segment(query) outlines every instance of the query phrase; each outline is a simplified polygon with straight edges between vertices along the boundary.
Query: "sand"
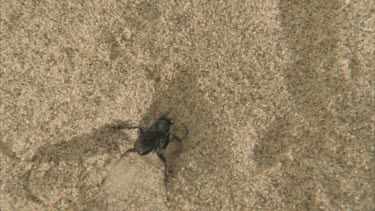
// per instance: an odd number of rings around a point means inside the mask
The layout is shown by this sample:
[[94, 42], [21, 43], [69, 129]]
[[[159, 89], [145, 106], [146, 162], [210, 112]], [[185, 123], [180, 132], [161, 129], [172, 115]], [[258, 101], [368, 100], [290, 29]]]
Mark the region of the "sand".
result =
[[[335, 1], [329, 0], [307, 1], [203, 1], [111, 1], [95, 2], [87, 1], [1, 1], [0, 124], [1, 128], [0, 155], [1, 170], [0, 209], [5, 210], [370, 210], [375, 210], [374, 163], [374, 1]], [[168, 184], [170, 200], [166, 201], [163, 164], [154, 153], [144, 156], [132, 154], [120, 159], [121, 155], [132, 146], [139, 133], [135, 130], [115, 130], [112, 125], [127, 124], [148, 128], [161, 114], [166, 114], [176, 121], [170, 132], [182, 136], [183, 144], [172, 142], [166, 153], [168, 163], [171, 168]], [[184, 136], [184, 125], [188, 130], [188, 135]]]

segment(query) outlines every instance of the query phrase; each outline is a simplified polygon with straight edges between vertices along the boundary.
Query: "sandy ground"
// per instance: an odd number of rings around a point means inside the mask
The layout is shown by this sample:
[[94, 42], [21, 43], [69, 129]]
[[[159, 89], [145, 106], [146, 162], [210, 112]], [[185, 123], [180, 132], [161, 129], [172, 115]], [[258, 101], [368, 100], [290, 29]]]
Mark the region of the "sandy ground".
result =
[[[73, 1], [3, 1], [1, 5], [1, 67], [0, 71], [1, 115], [1, 131], [0, 154], [1, 169], [0, 210], [270, 210], [375, 210], [374, 165], [374, 1], [329, 0], [307, 1], [209, 1]], [[143, 157], [132, 154], [120, 160], [120, 155], [133, 145], [138, 133], [133, 130], [115, 130], [112, 126], [119, 124], [132, 124], [147, 128], [161, 115], [166, 113], [176, 121], [171, 132], [182, 135], [183, 125], [190, 131], [183, 144], [172, 143], [166, 154], [171, 170], [168, 184], [170, 201], [166, 202], [163, 165], [154, 153]]]

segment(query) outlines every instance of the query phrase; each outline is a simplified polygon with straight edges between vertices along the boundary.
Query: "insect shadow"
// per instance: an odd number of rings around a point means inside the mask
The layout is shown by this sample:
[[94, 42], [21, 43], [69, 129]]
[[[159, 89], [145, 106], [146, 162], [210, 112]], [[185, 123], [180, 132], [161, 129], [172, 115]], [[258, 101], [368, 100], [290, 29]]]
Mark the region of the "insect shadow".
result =
[[[178, 141], [178, 142], [182, 143], [182, 139], [176, 135], [170, 132], [170, 129], [173, 124], [174, 123], [172, 119], [164, 115], [163, 115], [152, 125], [147, 130], [143, 130], [140, 126], [134, 126], [124, 123], [114, 126], [113, 125], [113, 129], [119, 130], [126, 129], [137, 129], [139, 132], [139, 137], [135, 142], [133, 148], [128, 149], [120, 158], [115, 164], [115, 165], [130, 153], [136, 153], [141, 156], [146, 155], [153, 151], [155, 151], [159, 159], [163, 162], [164, 166], [164, 178], [165, 192], [167, 201], [169, 201], [168, 182], [168, 177], [170, 170], [168, 163], [165, 156], [163, 155], [162, 151], [166, 149], [170, 141], [171, 137]], [[185, 133], [184, 138], [186, 138], [188, 134], [188, 130], [186, 126], [184, 126], [186, 130]], [[107, 178], [104, 178], [101, 184], [106, 183]]]
[[[24, 189], [33, 201], [46, 206], [54, 206], [58, 207], [60, 203], [68, 201], [70, 202], [69, 208], [74, 209], [80, 209], [82, 205], [90, 202], [92, 196], [87, 194], [88, 190], [96, 191], [95, 184], [91, 182], [90, 175], [97, 175], [103, 170], [103, 166], [111, 161], [106, 155], [113, 155], [121, 152], [121, 141], [131, 139], [128, 135], [122, 131], [113, 129], [115, 124], [111, 123], [94, 130], [90, 133], [75, 137], [69, 140], [64, 140], [56, 144], [47, 144], [39, 148], [30, 161], [32, 164], [32, 168], [24, 173], [23, 179]], [[79, 193], [76, 198], [68, 194], [62, 194], [57, 201], [52, 201], [50, 196], [53, 190], [62, 190], [78, 187]], [[98, 158], [103, 157], [100, 162], [90, 162], [90, 158]], [[101, 164], [102, 160], [105, 163]]]

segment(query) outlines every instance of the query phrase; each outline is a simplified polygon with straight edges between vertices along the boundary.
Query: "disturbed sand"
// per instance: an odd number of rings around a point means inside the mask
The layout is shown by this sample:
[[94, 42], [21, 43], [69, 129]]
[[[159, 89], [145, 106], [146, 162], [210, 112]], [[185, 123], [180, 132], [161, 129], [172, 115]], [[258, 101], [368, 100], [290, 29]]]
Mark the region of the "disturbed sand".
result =
[[[1, 132], [0, 149], [1, 176], [0, 210], [9, 210], [231, 210], [374, 210], [374, 82], [374, 1], [335, 1], [329, 0], [307, 1], [254, 1], [246, 3], [242, 1], [139, 1], [104, 1], [98, 2], [80, 1], [1, 1], [0, 128]], [[143, 157], [133, 154], [118, 160], [137, 138], [137, 132], [132, 130], [114, 130], [111, 126], [121, 123], [129, 123], [147, 128], [164, 112], [176, 121], [172, 133], [183, 134], [181, 127], [185, 124], [189, 131], [182, 144], [167, 152], [167, 159], [172, 169], [169, 184], [170, 202], [166, 203], [163, 166], [154, 153]]]

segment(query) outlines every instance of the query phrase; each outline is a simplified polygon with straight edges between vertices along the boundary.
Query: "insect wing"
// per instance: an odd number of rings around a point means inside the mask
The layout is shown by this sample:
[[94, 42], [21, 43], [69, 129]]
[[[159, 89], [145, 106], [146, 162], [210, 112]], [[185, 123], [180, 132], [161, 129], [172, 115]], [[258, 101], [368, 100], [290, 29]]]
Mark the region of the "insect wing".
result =
[[136, 143], [135, 146], [136, 150], [141, 154], [146, 154], [153, 150], [155, 147], [160, 141], [160, 140], [164, 138], [164, 134], [161, 132], [157, 130], [150, 130], [148, 131], [147, 131], [143, 134], [142, 135]]

